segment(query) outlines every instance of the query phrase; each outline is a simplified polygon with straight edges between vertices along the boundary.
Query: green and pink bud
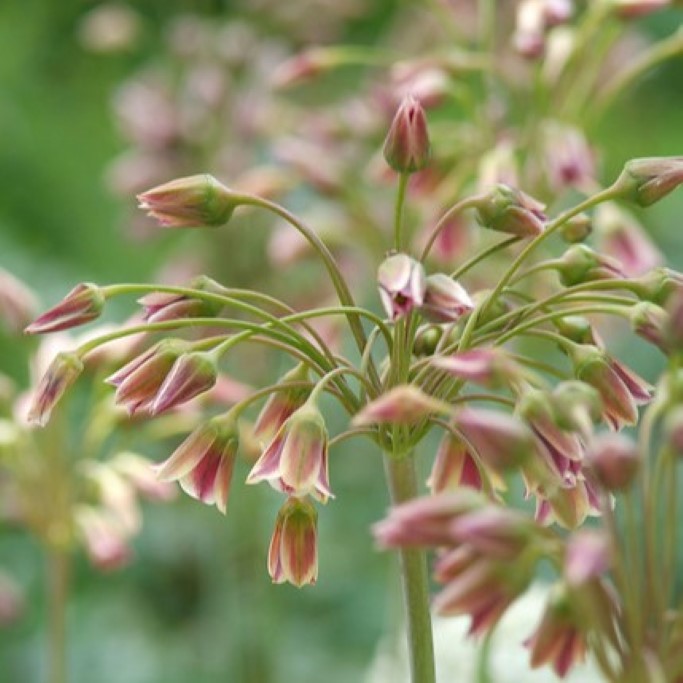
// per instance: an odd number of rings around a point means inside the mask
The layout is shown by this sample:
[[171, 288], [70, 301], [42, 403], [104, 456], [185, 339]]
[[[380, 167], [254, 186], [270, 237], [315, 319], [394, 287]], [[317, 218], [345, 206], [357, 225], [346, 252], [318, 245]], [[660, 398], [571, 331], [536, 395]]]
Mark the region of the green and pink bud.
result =
[[333, 497], [329, 484], [328, 463], [328, 435], [323, 418], [316, 406], [306, 403], [292, 414], [282, 425], [271, 442], [254, 465], [245, 482], [252, 485], [266, 480], [274, 488], [290, 496], [301, 497], [311, 495], [324, 504], [329, 497]]
[[316, 583], [318, 572], [317, 541], [317, 513], [314, 506], [309, 501], [296, 497], [289, 497], [278, 513], [277, 519], [268, 554], [268, 571], [274, 583], [288, 582], [297, 587]]
[[476, 205], [478, 222], [484, 227], [523, 238], [528, 237], [535, 237], [544, 231], [547, 218], [544, 212], [544, 205], [521, 191], [504, 184], [499, 184], [480, 198]]
[[610, 279], [619, 279], [627, 277], [620, 262], [613, 258], [596, 252], [586, 245], [576, 244], [567, 249], [557, 263], [556, 269], [561, 283], [566, 287], [594, 281]]
[[593, 221], [586, 213], [580, 213], [566, 221], [560, 229], [560, 235], [564, 241], [570, 244], [574, 244], [582, 242], [590, 236], [593, 231]]
[[221, 287], [208, 277], [202, 276], [191, 283], [190, 288], [197, 290], [197, 297], [188, 295], [163, 292], [153, 292], [142, 297], [138, 301], [143, 307], [143, 320], [152, 323], [194, 317], [215, 317], [223, 307], [222, 302], [202, 297], [201, 292], [219, 293]]
[[40, 334], [73, 328], [96, 319], [101, 315], [105, 302], [105, 297], [102, 291], [97, 285], [89, 283], [82, 283], [73, 288], [62, 301], [41, 315], [24, 329], [26, 334]]
[[437, 452], [427, 484], [433, 494], [457, 490], [464, 486], [478, 490], [482, 490], [482, 477], [477, 463], [472, 453], [461, 439], [450, 433], [446, 433], [439, 446]]
[[352, 423], [355, 427], [376, 424], [414, 424], [434, 414], [447, 414], [452, 411], [448, 404], [425, 393], [420, 389], [413, 385], [406, 384], [395, 387], [364, 406], [362, 410], [353, 417]]
[[390, 167], [399, 173], [412, 173], [423, 169], [428, 163], [431, 151], [425, 113], [419, 101], [411, 95], [407, 95], [400, 104], [389, 130], [383, 148], [384, 157]]
[[219, 227], [228, 223], [235, 208], [243, 202], [243, 196], [226, 187], [209, 174], [200, 174], [174, 180], [151, 189], [138, 195], [139, 207], [144, 210], [162, 226], [172, 228], [202, 227], [206, 226]]
[[[650, 206], [670, 193], [683, 183], [683, 157], [677, 156], [675, 157], [659, 157], [636, 159], [627, 162], [621, 174], [612, 188], [620, 192], [620, 196], [633, 202], [642, 207]], [[633, 7], [644, 4], [640, 3], [630, 3]]]
[[599, 578], [609, 570], [613, 562], [612, 551], [609, 538], [603, 532], [590, 529], [582, 529], [571, 535], [567, 543], [564, 565], [564, 575], [568, 584], [574, 588], [578, 588], [595, 579]]
[[423, 304], [420, 308], [421, 313], [427, 320], [438, 323], [456, 322], [463, 316], [473, 310], [474, 304], [464, 287], [445, 274], [437, 273], [427, 277]]
[[412, 310], [423, 306], [426, 290], [426, 279], [424, 269], [421, 263], [405, 254], [400, 253], [387, 257], [379, 267], [377, 279], [381, 301], [390, 320], [394, 321], [407, 314]]
[[186, 438], [168, 459], [157, 467], [157, 478], [162, 481], [178, 481], [182, 489], [190, 496], [208, 505], [214, 505], [225, 515], [230, 485], [239, 442], [237, 425], [229, 414], [224, 416], [218, 416], [201, 425]]
[[65, 393], [73, 384], [85, 368], [83, 362], [78, 354], [71, 352], [61, 352], [55, 357], [45, 373], [33, 395], [32, 401], [27, 414], [28, 422], [42, 427], [46, 425], [50, 418], [53, 408]]
[[434, 358], [430, 364], [460, 379], [493, 388], [509, 386], [521, 377], [521, 368], [509, 355], [506, 351], [498, 347], [470, 349], [450, 356]]
[[646, 301], [634, 305], [629, 313], [629, 320], [633, 331], [640, 337], [658, 347], [663, 353], [667, 354], [671, 347], [671, 329], [672, 317], [665, 310], [653, 303]]
[[629, 438], [621, 434], [603, 434], [598, 436], [589, 444], [586, 454], [586, 467], [604, 489], [610, 492], [614, 492], [626, 490], [634, 480], [640, 468], [641, 458], [639, 451], [635, 443]]

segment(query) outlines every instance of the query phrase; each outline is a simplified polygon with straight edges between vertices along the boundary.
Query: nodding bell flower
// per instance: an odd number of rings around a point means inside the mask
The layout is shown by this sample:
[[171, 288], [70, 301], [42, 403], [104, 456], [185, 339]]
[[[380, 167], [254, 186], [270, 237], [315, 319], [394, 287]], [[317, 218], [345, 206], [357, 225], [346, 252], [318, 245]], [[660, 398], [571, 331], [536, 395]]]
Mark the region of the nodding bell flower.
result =
[[[621, 196], [632, 201], [640, 206], [647, 207], [663, 198], [683, 183], [683, 156], [675, 157], [659, 157], [636, 159], [628, 161], [613, 187], [620, 192]], [[635, 5], [641, 3], [630, 3]]]
[[42, 427], [46, 425], [49, 420], [53, 408], [69, 387], [73, 384], [84, 369], [84, 365], [78, 354], [71, 352], [61, 352], [55, 357], [42, 378], [33, 396], [32, 402], [27, 415], [28, 422]]
[[552, 589], [539, 626], [525, 644], [531, 650], [531, 668], [537, 668], [545, 664], [551, 664], [558, 676], [564, 677], [574, 665], [585, 660], [586, 646], [585, 636], [581, 630], [582, 616], [576, 613], [575, 604], [570, 591], [562, 584], [556, 584]]
[[292, 496], [300, 497], [311, 495], [323, 504], [333, 495], [329, 486], [328, 463], [328, 435], [322, 416], [316, 406], [307, 402], [293, 413], [282, 425], [268, 446], [254, 465], [246, 480], [246, 484], [255, 484], [261, 481], [268, 481], [274, 488]]
[[[214, 317], [219, 313], [223, 306], [221, 301], [207, 299], [200, 296], [194, 297], [190, 295], [159, 291], [150, 293], [142, 297], [137, 301], [143, 306], [143, 320], [150, 322], [159, 322], [192, 317]], [[189, 288], [212, 294], [219, 294], [221, 287], [208, 277], [203, 276], [190, 283]]]
[[613, 430], [618, 431], [624, 426], [636, 424], [638, 416], [637, 406], [648, 403], [652, 397], [652, 387], [632, 371], [596, 347], [586, 345], [572, 347], [571, 355], [574, 365], [576, 378], [594, 387], [598, 392], [602, 400], [604, 418]]
[[318, 572], [317, 547], [317, 513], [313, 505], [307, 500], [291, 496], [283, 505], [278, 513], [276, 524], [271, 541], [268, 556], [268, 571], [274, 583], [288, 582], [298, 587], [316, 583]]
[[431, 363], [436, 367], [449, 373], [461, 379], [488, 387], [495, 388], [512, 385], [521, 375], [521, 368], [509, 355], [506, 351], [498, 347], [491, 347], [468, 350], [448, 356], [434, 358]]
[[115, 401], [119, 404], [125, 406], [131, 416], [141, 410], [147, 410], [153, 405], [156, 395], [177, 359], [190, 348], [190, 343], [181, 340], [167, 339], [160, 342], [128, 363], [108, 378], [106, 382], [116, 387]]
[[667, 355], [670, 348], [670, 334], [672, 317], [664, 309], [648, 301], [644, 301], [634, 305], [629, 314], [629, 319], [632, 329], [636, 334], [659, 348]]
[[377, 280], [379, 288], [380, 297], [389, 318], [394, 321], [408, 313], [413, 309], [423, 305], [426, 291], [426, 280], [423, 266], [419, 262], [403, 253], [397, 253], [385, 259], [379, 267]]
[[600, 280], [626, 278], [627, 277], [620, 262], [614, 258], [600, 254], [583, 244], [575, 244], [566, 250], [558, 262], [556, 267], [561, 283], [566, 287], [588, 282]]
[[589, 444], [586, 455], [586, 467], [605, 490], [612, 492], [625, 490], [630, 486], [640, 468], [641, 458], [638, 448], [632, 440], [621, 434], [603, 434], [598, 436]]
[[[254, 438], [258, 441], [265, 443], [269, 442], [288, 418], [305, 403], [310, 393], [310, 387], [304, 386], [296, 386], [288, 387], [284, 386], [281, 390], [273, 393], [269, 396], [257, 418], [252, 430]], [[299, 382], [309, 382], [309, 375], [307, 366], [301, 363], [280, 378], [279, 383], [284, 385], [288, 383]]]
[[228, 223], [235, 208], [242, 203], [243, 196], [227, 188], [212, 176], [207, 174], [200, 174], [174, 180], [153, 188], [138, 195], [139, 207], [144, 210], [162, 226], [172, 228], [202, 227], [206, 226], [217, 227]]
[[564, 564], [564, 576], [570, 586], [579, 587], [594, 579], [598, 578], [608, 571], [612, 563], [612, 550], [609, 538], [602, 532], [590, 529], [582, 529], [572, 534], [569, 539], [567, 545]]
[[396, 113], [386, 137], [383, 149], [384, 158], [392, 169], [401, 173], [412, 173], [423, 169], [428, 163], [430, 156], [430, 146], [425, 113], [419, 101], [411, 95], [407, 95], [402, 101]]
[[453, 434], [446, 433], [440, 443], [427, 484], [433, 494], [451, 490], [457, 490], [463, 486], [481, 490], [482, 486], [482, 477], [477, 463], [473, 455], [464, 442]]
[[158, 479], [162, 481], [178, 481], [182, 489], [190, 496], [208, 505], [215, 504], [220, 511], [225, 514], [235, 458], [238, 446], [238, 430], [234, 420], [229, 414], [215, 417], [195, 429], [178, 447], [169, 458], [156, 468]]
[[78, 285], [68, 293], [64, 299], [55, 306], [42, 314], [24, 329], [26, 334], [39, 334], [68, 329], [91, 321], [99, 317], [105, 304], [105, 296], [97, 285], [89, 283], [83, 283]]
[[435, 413], [448, 413], [452, 410], [449, 405], [428, 395], [414, 385], [398, 385], [364, 406], [362, 410], [353, 417], [352, 424], [356, 426], [385, 423], [402, 424], [414, 424]]
[[428, 320], [438, 323], [455, 322], [474, 308], [474, 304], [468, 293], [462, 286], [447, 275], [442, 273], [437, 273], [427, 277], [423, 304], [420, 308], [422, 315]]
[[544, 231], [547, 218], [543, 212], [544, 205], [519, 190], [503, 184], [499, 184], [480, 198], [476, 205], [477, 215], [478, 220], [483, 227], [524, 238], [537, 236]]

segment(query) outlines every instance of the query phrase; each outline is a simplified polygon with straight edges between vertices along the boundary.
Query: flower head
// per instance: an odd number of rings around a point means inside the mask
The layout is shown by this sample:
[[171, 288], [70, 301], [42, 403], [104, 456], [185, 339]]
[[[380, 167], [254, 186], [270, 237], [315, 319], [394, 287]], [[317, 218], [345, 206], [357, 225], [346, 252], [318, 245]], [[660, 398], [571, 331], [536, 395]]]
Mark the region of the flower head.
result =
[[27, 418], [29, 422], [41, 426], [45, 426], [49, 420], [52, 410], [57, 402], [67, 390], [76, 380], [84, 368], [83, 362], [76, 353], [62, 352], [55, 357], [42, 378], [34, 394]]
[[268, 571], [274, 583], [288, 582], [298, 587], [316, 583], [318, 571], [317, 550], [317, 513], [313, 505], [305, 499], [290, 497], [283, 505], [278, 514], [268, 554]]
[[82, 283], [73, 288], [62, 301], [41, 315], [24, 330], [28, 334], [39, 334], [67, 329], [86, 323], [99, 317], [104, 306], [105, 298], [101, 290], [97, 285], [89, 283]]
[[420, 102], [411, 95], [407, 95], [400, 104], [387, 135], [383, 149], [384, 157], [391, 168], [401, 173], [412, 173], [422, 169], [427, 165], [430, 155], [430, 145], [425, 114]]
[[422, 306], [425, 297], [426, 283], [424, 269], [419, 262], [403, 253], [398, 253], [387, 258], [379, 267], [377, 280], [381, 299], [388, 316], [393, 321], [407, 314], [414, 308]]
[[179, 228], [208, 226], [217, 227], [226, 224], [230, 219], [234, 210], [241, 203], [241, 196], [227, 188], [212, 176], [207, 174], [201, 174], [173, 180], [138, 195], [139, 206], [164, 227]]
[[237, 426], [230, 416], [218, 416], [201, 425], [186, 438], [168, 459], [157, 467], [157, 477], [163, 481], [179, 481], [181, 487], [190, 496], [208, 505], [215, 504], [220, 511], [225, 514], [235, 458], [238, 446], [238, 435]]
[[328, 435], [322, 416], [314, 405], [307, 403], [292, 414], [282, 425], [248, 475], [247, 484], [253, 484], [266, 480], [275, 488], [289, 495], [299, 497], [311, 495], [321, 502], [326, 502], [332, 495], [329, 485], [328, 464]]

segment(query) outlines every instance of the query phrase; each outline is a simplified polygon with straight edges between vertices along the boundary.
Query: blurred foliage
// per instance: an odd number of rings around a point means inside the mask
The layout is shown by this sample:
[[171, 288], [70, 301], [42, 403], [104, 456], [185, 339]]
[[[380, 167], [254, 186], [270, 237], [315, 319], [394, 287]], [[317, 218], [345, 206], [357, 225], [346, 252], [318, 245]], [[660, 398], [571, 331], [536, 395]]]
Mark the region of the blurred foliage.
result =
[[[370, 449], [336, 449], [331, 465], [337, 498], [354, 501], [339, 515], [332, 505], [322, 511], [320, 523], [320, 584], [301, 592], [289, 586], [272, 587], [265, 569], [265, 556], [276, 504], [261, 488], [233, 486], [227, 519], [185, 497], [174, 505], [146, 510], [144, 532], [135, 540], [135, 563], [114, 575], [95, 574], [82, 557], [73, 569], [73, 598], [68, 610], [71, 683], [210, 683], [227, 680], [248, 683], [325, 680], [329, 683], [359, 681], [381, 636], [392, 626], [399, 611], [386, 598], [393, 581], [392, 558], [374, 552], [368, 528], [386, 508], [386, 493], [381, 490], [381, 461]], [[147, 280], [177, 248], [200, 248], [202, 238], [173, 235], [143, 243], [125, 240], [120, 226], [134, 199], [124, 205], [110, 195], [103, 182], [103, 168], [124, 147], [111, 115], [111, 97], [118, 85], [157, 53], [168, 18], [186, 10], [211, 16], [250, 16], [274, 34], [287, 29], [286, 21], [267, 12], [266, 3], [207, 0], [141, 0], [131, 4], [141, 15], [142, 35], [138, 49], [106, 56], [85, 51], [76, 39], [83, 16], [97, 4], [87, 0], [4, 0], [0, 5], [0, 178], [0, 265], [32, 285], [46, 304], [55, 302], [75, 281]], [[657, 70], [630, 92], [601, 124], [598, 134], [605, 150], [606, 177], [614, 177], [626, 158], [682, 153], [683, 71], [679, 63]], [[0, 683], [27, 683], [45, 680], [44, 562], [38, 547], [15, 528], [0, 529], [0, 566], [19, 582], [26, 595], [22, 619], [0, 630]], [[674, 266], [683, 268], [683, 233], [680, 228], [680, 193], [649, 210], [648, 225]], [[372, 3], [342, 26], [344, 40], [371, 44], [402, 2]], [[28, 346], [0, 335], [0, 369], [25, 384]], [[658, 361], [642, 345], [628, 348], [634, 367], [652, 378]], [[647, 21], [653, 34], [667, 32], [666, 16]], [[230, 250], [241, 238], [221, 235], [222, 250]], [[244, 466], [235, 474], [237, 482], [247, 474]]]

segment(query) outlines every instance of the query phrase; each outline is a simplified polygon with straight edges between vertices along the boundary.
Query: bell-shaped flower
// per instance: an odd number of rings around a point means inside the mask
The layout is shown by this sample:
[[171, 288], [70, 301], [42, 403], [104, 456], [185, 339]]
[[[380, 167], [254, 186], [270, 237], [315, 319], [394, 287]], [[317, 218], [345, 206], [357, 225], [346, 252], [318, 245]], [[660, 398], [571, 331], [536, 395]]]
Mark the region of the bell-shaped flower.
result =
[[640, 467], [642, 459], [637, 446], [631, 439], [622, 434], [607, 434], [598, 435], [589, 445], [586, 454], [586, 466], [602, 487], [607, 491], [613, 492], [625, 490], [631, 485]]
[[517, 362], [513, 360], [507, 352], [499, 347], [471, 349], [443, 357], [435, 357], [430, 363], [436, 367], [443, 370], [460, 379], [492, 388], [497, 388], [509, 386], [522, 376], [522, 370]]
[[49, 420], [53, 408], [69, 387], [73, 384], [84, 369], [83, 361], [76, 353], [62, 352], [55, 357], [45, 373], [33, 395], [32, 400], [27, 416], [28, 422], [42, 427], [46, 425]]
[[139, 207], [144, 210], [163, 227], [178, 228], [210, 226], [217, 227], [228, 223], [235, 208], [243, 202], [243, 196], [227, 188], [212, 176], [207, 174], [200, 174], [170, 181], [138, 195]]
[[374, 424], [414, 424], [434, 414], [448, 414], [451, 410], [449, 405], [425, 393], [414, 385], [405, 384], [394, 387], [374, 400], [364, 406], [362, 410], [353, 417], [352, 424], [356, 426], [362, 426]]
[[419, 310], [427, 320], [438, 323], [455, 322], [474, 308], [474, 304], [464, 287], [445, 274], [441, 273], [435, 273], [426, 278], [426, 286], [423, 303]]
[[450, 433], [446, 433], [439, 446], [437, 452], [427, 484], [433, 494], [451, 490], [456, 490], [464, 486], [478, 490], [482, 490], [482, 477], [477, 463], [470, 450], [462, 440]]
[[426, 283], [424, 268], [419, 262], [405, 254], [399, 253], [390, 256], [382, 262], [378, 270], [377, 280], [381, 300], [390, 320], [394, 321], [408, 313], [413, 309], [422, 306], [425, 297]]
[[328, 465], [328, 435], [323, 418], [316, 406], [307, 402], [286, 420], [255, 464], [247, 477], [246, 484], [255, 484], [261, 481], [268, 481], [274, 488], [291, 496], [302, 497], [310, 494], [324, 504], [332, 495], [329, 484]]
[[291, 496], [283, 505], [278, 514], [268, 553], [268, 571], [274, 583], [288, 582], [298, 587], [316, 583], [318, 572], [317, 545], [317, 513], [313, 505], [307, 500]]
[[425, 113], [419, 101], [411, 95], [407, 95], [400, 104], [389, 130], [383, 148], [384, 157], [391, 168], [401, 173], [411, 173], [423, 169], [428, 163], [430, 156], [430, 146]]
[[39, 334], [67, 329], [89, 322], [99, 317], [105, 304], [105, 296], [97, 285], [89, 283], [81, 283], [71, 290], [61, 302], [39, 316], [36, 320], [26, 327], [25, 332], [29, 334]]
[[157, 477], [163, 481], [179, 481], [181, 488], [190, 496], [208, 505], [215, 504], [220, 511], [225, 514], [235, 458], [238, 446], [238, 430], [234, 420], [229, 414], [225, 416], [218, 416], [199, 426], [182, 442], [170, 457], [157, 467]]

